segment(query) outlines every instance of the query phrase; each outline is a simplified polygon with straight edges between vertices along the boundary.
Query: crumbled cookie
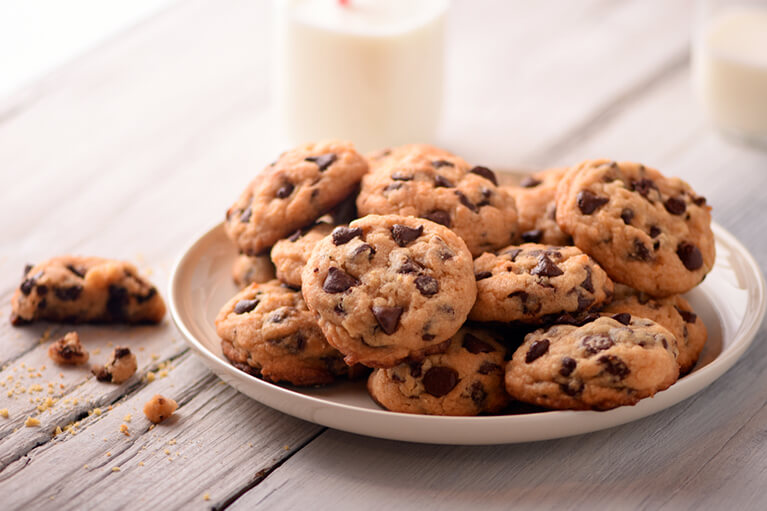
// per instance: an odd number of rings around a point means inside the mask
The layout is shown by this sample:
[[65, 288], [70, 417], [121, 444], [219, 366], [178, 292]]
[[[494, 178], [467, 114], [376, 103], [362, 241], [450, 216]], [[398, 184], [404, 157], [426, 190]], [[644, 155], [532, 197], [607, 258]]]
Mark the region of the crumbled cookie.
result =
[[233, 279], [236, 285], [241, 288], [253, 283], [262, 283], [267, 282], [275, 278], [275, 267], [268, 255], [266, 254], [255, 256], [249, 256], [245, 254], [240, 254], [235, 260], [232, 270]]
[[677, 360], [680, 366], [680, 374], [684, 375], [691, 371], [698, 359], [707, 339], [707, 330], [703, 322], [690, 305], [681, 295], [675, 295], [664, 298], [654, 298], [623, 285], [617, 285], [615, 300], [602, 311], [611, 314], [626, 313], [636, 316], [650, 319], [663, 326], [676, 336], [678, 343], [679, 353]]
[[421, 360], [402, 363], [389, 369], [375, 369], [368, 379], [368, 390], [374, 401], [390, 411], [421, 414], [470, 416], [485, 413], [497, 413], [510, 401], [504, 387], [505, 348], [487, 330], [465, 326], [451, 338], [449, 346], [444, 353], [428, 355]]
[[118, 346], [114, 350], [108, 361], [104, 366], [94, 365], [92, 369], [93, 373], [99, 381], [120, 384], [129, 379], [137, 371], [137, 361], [135, 356], [128, 347]]
[[130, 263], [94, 257], [62, 256], [26, 268], [23, 281], [12, 297], [12, 307], [11, 324], [20, 325], [42, 319], [74, 323], [90, 322], [159, 323], [165, 314], [165, 305], [156, 288], [147, 280], [139, 276], [137, 269]]
[[556, 217], [560, 228], [572, 236], [576, 245], [599, 262], [612, 279], [654, 296], [668, 296], [686, 292], [701, 282], [713, 265], [715, 257], [715, 244], [711, 224], [710, 208], [703, 197], [698, 196], [689, 185], [680, 179], [666, 177], [656, 170], [637, 163], [592, 160], [584, 162], [568, 171], [558, 185]]
[[499, 187], [496, 175], [489, 168], [478, 166], [472, 167], [462, 159], [443, 150], [428, 145], [414, 144], [391, 149], [371, 159], [371, 171], [363, 177], [357, 207], [360, 215], [375, 214], [392, 214], [425, 218], [449, 228], [464, 240], [473, 256], [518, 242], [517, 215], [513, 199], [506, 190]]
[[478, 292], [476, 302], [469, 316], [471, 320], [484, 321], [522, 322], [532, 324], [548, 323], [565, 314], [576, 315], [600, 308], [612, 298], [614, 285], [611, 280], [595, 261], [576, 247], [559, 247], [528, 243], [518, 246], [509, 246], [495, 254], [485, 253], [474, 261], [474, 269]]
[[582, 326], [556, 325], [528, 334], [507, 365], [505, 382], [507, 390], [512, 397], [524, 402], [556, 409], [589, 409], [604, 410], [623, 405], [633, 405], [640, 400], [667, 388], [677, 380], [679, 374], [677, 341], [671, 332], [651, 320], [622, 313], [612, 317], [603, 316]]
[[417, 357], [445, 349], [444, 342], [456, 333], [465, 320], [476, 298], [476, 284], [473, 273], [471, 254], [462, 240], [445, 227], [423, 219], [412, 217], [368, 215], [336, 230], [316, 244], [302, 273], [302, 291], [309, 309], [317, 314], [321, 328], [330, 343], [344, 354], [347, 364], [361, 363], [373, 367], [390, 367], [409, 357]]
[[296, 288], [301, 288], [301, 273], [314, 246], [321, 239], [330, 234], [334, 226], [327, 222], [320, 221], [304, 229], [297, 231], [286, 239], [278, 241], [271, 249], [271, 258], [275, 265], [277, 277], [280, 281]]
[[223, 306], [216, 319], [216, 330], [222, 341], [222, 351], [232, 365], [247, 373], [274, 382], [286, 382], [301, 386], [328, 384], [350, 372], [340, 353], [328, 344], [313, 315], [307, 308], [301, 293], [282, 285], [277, 280], [264, 284], [252, 284], [239, 292]]
[[172, 415], [178, 407], [178, 404], [173, 399], [167, 398], [159, 394], [155, 394], [145, 405], [143, 411], [148, 420], [155, 424], [161, 423]]
[[368, 168], [366, 160], [355, 151], [352, 143], [339, 141], [329, 141], [297, 147], [284, 153], [251, 182], [238, 199], [227, 211], [225, 227], [227, 234], [243, 252], [249, 255], [258, 255], [268, 250], [274, 243], [309, 224], [341, 202], [351, 194]]
[[520, 181], [519, 186], [510, 186], [505, 189], [514, 197], [518, 216], [519, 227], [523, 241], [551, 245], [572, 245], [572, 238], [561, 231], [556, 221], [556, 204], [555, 195], [559, 181], [568, 169], [568, 167], [548, 169], [525, 177]]
[[56, 363], [62, 365], [78, 365], [86, 363], [89, 359], [89, 353], [83, 347], [80, 342], [78, 333], [73, 331], [65, 334], [65, 336], [51, 344], [48, 351], [49, 357]]

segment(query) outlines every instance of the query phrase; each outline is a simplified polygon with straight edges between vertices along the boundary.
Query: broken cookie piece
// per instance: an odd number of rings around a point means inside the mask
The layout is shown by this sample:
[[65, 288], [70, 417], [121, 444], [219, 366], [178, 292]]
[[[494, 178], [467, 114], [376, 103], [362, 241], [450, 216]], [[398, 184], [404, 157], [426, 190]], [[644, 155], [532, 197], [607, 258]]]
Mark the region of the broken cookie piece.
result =
[[178, 408], [178, 404], [172, 399], [167, 398], [156, 393], [144, 406], [144, 413], [150, 421], [156, 424], [163, 421], [172, 415], [174, 411]]
[[89, 359], [89, 353], [83, 347], [80, 342], [78, 333], [74, 331], [68, 333], [63, 337], [50, 345], [48, 352], [50, 358], [56, 363], [62, 365], [78, 365], [86, 363]]
[[99, 381], [115, 383], [119, 384], [129, 379], [137, 371], [137, 363], [135, 355], [131, 353], [130, 348], [120, 346], [115, 349], [106, 365], [102, 366], [95, 365], [92, 369], [93, 373]]

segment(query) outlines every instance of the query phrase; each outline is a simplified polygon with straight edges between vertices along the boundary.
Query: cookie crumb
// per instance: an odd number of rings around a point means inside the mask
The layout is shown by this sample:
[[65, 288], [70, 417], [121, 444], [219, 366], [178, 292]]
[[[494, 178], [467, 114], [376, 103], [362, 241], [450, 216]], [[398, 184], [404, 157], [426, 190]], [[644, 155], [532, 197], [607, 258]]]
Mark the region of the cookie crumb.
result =
[[27, 427], [39, 427], [41, 423], [39, 419], [28, 416], [24, 424]]
[[62, 434], [62, 430], [60, 426], [56, 426], [56, 429], [54, 430], [53, 437], [55, 437], [59, 435], [60, 434]]
[[177, 403], [173, 400], [162, 396], [163, 395], [156, 394], [144, 405], [144, 413], [150, 421], [156, 424], [161, 422], [169, 417], [178, 407]]
[[128, 426], [125, 424], [121, 424], [120, 429], [119, 427], [120, 432], [124, 434], [126, 436], [130, 436], [130, 434]]
[[65, 336], [51, 344], [48, 351], [49, 357], [56, 363], [62, 365], [78, 365], [86, 363], [89, 358], [89, 353], [85, 350], [80, 342], [79, 335], [74, 331], [65, 334]]
[[209, 501], [210, 499], [210, 495], [209, 493], [205, 493], [203, 496], [203, 500], [205, 501]]
[[283, 448], [285, 451], [289, 451], [290, 450], [290, 446], [288, 445], [284, 445]]
[[150, 383], [154, 381], [156, 376], [154, 372], [148, 372], [146, 376], [146, 380], [149, 384]]
[[121, 471], [120, 467], [116, 466], [114, 467], [112, 467], [111, 471], [114, 472], [119, 472]]
[[130, 414], [126, 414], [123, 419], [124, 422], [131, 422], [132, 419], [132, 415]]
[[117, 346], [114, 350], [109, 360], [105, 366], [94, 365], [92, 371], [96, 378], [100, 381], [115, 383], [119, 384], [129, 379], [137, 371], [137, 363], [135, 355], [127, 347]]
[[0, 416], [7, 419], [8, 417], [9, 419], [9, 412], [7, 408], [2, 408], [4, 409], [0, 409]]
[[139, 462], [138, 465], [139, 466], [143, 467], [144, 466], [144, 462], [142, 461], [143, 462]]

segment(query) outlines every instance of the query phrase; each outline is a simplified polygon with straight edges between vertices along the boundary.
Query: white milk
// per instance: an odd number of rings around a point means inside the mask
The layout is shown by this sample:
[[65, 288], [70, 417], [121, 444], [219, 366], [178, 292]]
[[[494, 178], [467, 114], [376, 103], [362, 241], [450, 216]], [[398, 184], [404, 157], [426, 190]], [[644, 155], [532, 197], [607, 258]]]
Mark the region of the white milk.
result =
[[694, 59], [694, 79], [697, 92], [714, 123], [726, 131], [757, 141], [767, 142], [767, 9], [755, 7], [740, 7], [726, 11], [710, 20], [709, 24], [703, 27], [695, 48]]
[[448, 0], [349, 0], [344, 6], [337, 0], [279, 0], [275, 3], [277, 16], [273, 90], [279, 124], [285, 143], [295, 144], [329, 138], [351, 139], [361, 151], [365, 151], [403, 143], [432, 141], [440, 119], [443, 83], [443, 32]]

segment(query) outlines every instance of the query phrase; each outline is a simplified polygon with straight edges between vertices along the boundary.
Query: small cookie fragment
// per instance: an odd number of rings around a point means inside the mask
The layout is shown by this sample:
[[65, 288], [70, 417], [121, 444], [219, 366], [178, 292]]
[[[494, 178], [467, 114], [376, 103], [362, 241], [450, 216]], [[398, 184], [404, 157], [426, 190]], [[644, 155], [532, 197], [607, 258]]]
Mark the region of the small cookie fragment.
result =
[[421, 360], [406, 362], [391, 368], [374, 370], [368, 381], [368, 390], [374, 401], [390, 411], [436, 415], [469, 416], [500, 411], [510, 400], [504, 388], [504, 359], [506, 350], [487, 330], [471, 327], [463, 327], [450, 341], [450, 345], [444, 353], [428, 355]]
[[527, 335], [524, 342], [515, 352], [506, 369], [506, 389], [513, 398], [524, 402], [555, 409], [587, 409], [604, 410], [623, 405], [634, 405], [640, 400], [667, 388], [677, 380], [679, 374], [677, 341], [671, 332], [649, 319], [634, 317], [628, 314], [620, 314], [615, 317], [603, 316], [581, 326], [565, 325], [561, 324], [538, 330]]
[[65, 336], [51, 344], [48, 351], [49, 357], [56, 363], [62, 365], [77, 365], [86, 363], [89, 359], [89, 353], [83, 347], [80, 342], [78, 333], [74, 331], [65, 334]]
[[232, 270], [232, 276], [236, 285], [241, 288], [253, 283], [260, 283], [267, 282], [275, 278], [275, 267], [268, 255], [250, 256], [241, 253], [235, 260]]
[[129, 379], [137, 371], [137, 361], [135, 355], [126, 347], [116, 347], [106, 365], [102, 366], [94, 365], [92, 369], [93, 373], [99, 381], [119, 384]]
[[159, 394], [155, 394], [145, 405], [143, 411], [148, 420], [155, 424], [161, 423], [172, 415], [178, 407], [178, 404], [173, 399], [167, 398]]

